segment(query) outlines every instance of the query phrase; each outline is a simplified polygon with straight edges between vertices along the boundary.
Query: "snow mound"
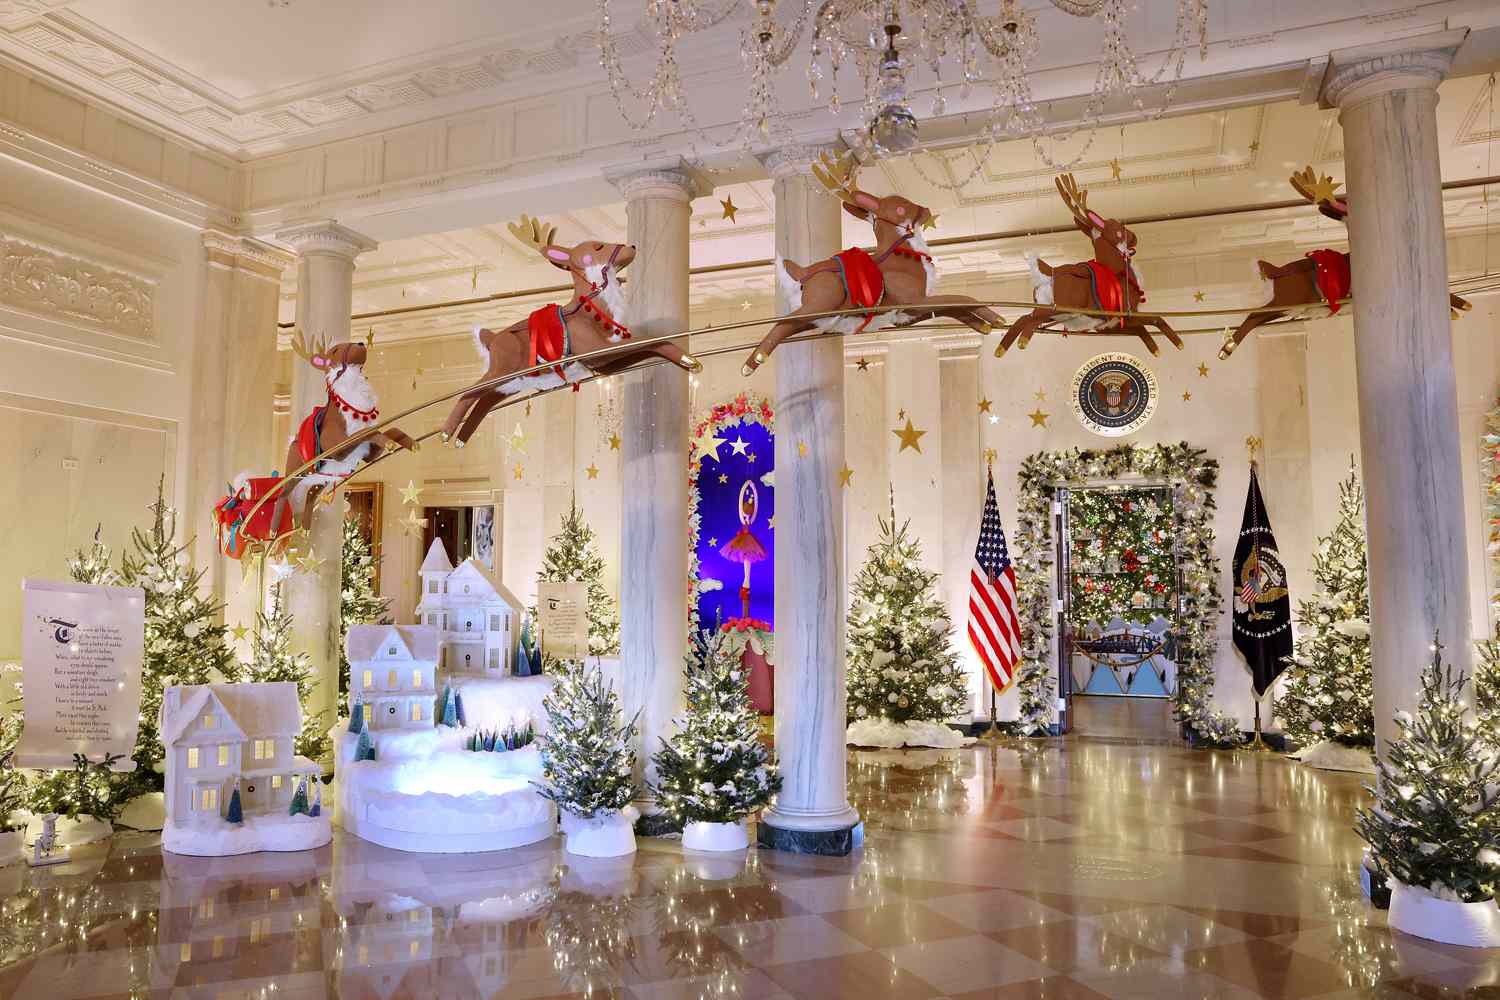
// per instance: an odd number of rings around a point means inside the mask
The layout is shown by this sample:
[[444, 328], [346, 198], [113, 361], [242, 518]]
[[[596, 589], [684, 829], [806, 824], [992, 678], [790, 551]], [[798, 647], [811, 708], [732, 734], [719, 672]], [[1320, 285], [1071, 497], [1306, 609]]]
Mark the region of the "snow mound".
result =
[[125, 804], [115, 822], [117, 826], [143, 831], [155, 832], [163, 829], [166, 821], [164, 792], [152, 792], [135, 797]]
[[22, 860], [25, 855], [23, 847], [23, 837], [21, 831], [0, 831], [0, 869]]
[[332, 838], [330, 822], [328, 816], [286, 815], [277, 813], [247, 816], [240, 825], [226, 822], [191, 823], [179, 824], [168, 820], [162, 831], [162, 846], [165, 851], [178, 854], [214, 857], [247, 854], [266, 851], [283, 852], [311, 850], [329, 844]]
[[[554, 686], [553, 676], [545, 674], [525, 677], [510, 676], [492, 677], [452, 674], [446, 682], [463, 696], [466, 721], [471, 728], [495, 729], [532, 722], [539, 736], [547, 730], [548, 721], [543, 702]], [[598, 666], [605, 679], [618, 691], [621, 668], [618, 657], [589, 657], [589, 664]]]
[[[55, 825], [57, 846], [79, 846], [96, 842], [109, 838], [113, 833], [113, 826], [109, 822], [89, 816], [82, 816], [75, 820], [60, 815]], [[30, 845], [42, 834], [43, 824], [40, 815], [29, 815], [25, 829], [25, 842]]]
[[1377, 774], [1371, 750], [1345, 746], [1334, 741], [1325, 740], [1311, 745], [1289, 756], [1305, 765], [1319, 769], [1370, 774]]
[[903, 723], [897, 723], [884, 719], [862, 719], [850, 724], [846, 732], [846, 742], [851, 745], [888, 748], [913, 747], [926, 747], [942, 749], [954, 749], [975, 743], [974, 738], [965, 736], [943, 723], [913, 720]]

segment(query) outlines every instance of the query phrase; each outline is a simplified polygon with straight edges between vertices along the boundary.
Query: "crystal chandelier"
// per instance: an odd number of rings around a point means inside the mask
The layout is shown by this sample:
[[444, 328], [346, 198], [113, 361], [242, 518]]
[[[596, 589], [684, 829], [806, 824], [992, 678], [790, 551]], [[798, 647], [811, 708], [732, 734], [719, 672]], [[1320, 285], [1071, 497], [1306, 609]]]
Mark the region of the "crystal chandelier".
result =
[[[738, 133], [747, 146], [767, 142], [780, 119], [774, 83], [805, 35], [809, 36], [807, 75], [812, 97], [838, 116], [845, 104], [839, 78], [854, 77], [860, 85], [861, 132], [872, 155], [906, 153], [920, 146], [919, 121], [911, 100], [913, 74], [929, 77], [934, 117], [945, 113], [948, 92], [956, 83], [963, 98], [979, 85], [993, 89], [992, 111], [981, 129], [981, 139], [1040, 135], [1046, 124], [1033, 96], [1029, 78], [1033, 59], [1041, 48], [1036, 15], [1023, 9], [1019, 0], [1000, 0], [996, 14], [980, 14], [978, 0], [723, 0], [645, 0], [646, 25], [655, 35], [658, 50], [655, 71], [643, 87], [632, 86], [624, 71], [607, 0], [600, 0], [600, 59], [623, 118], [635, 129], [645, 129], [663, 108], [673, 109], [700, 138], [708, 139], [694, 118], [684, 95], [677, 58], [678, 46], [692, 36], [750, 11], [740, 42], [749, 84]], [[1148, 76], [1128, 40], [1125, 20], [1135, 0], [1048, 0], [1056, 9], [1074, 17], [1099, 20], [1104, 32], [1093, 88], [1075, 131], [1097, 127], [1110, 101], [1123, 101], [1145, 113], [1147, 89], [1167, 84], [1157, 115], [1165, 112], [1184, 67], [1188, 49], [1195, 44], [1205, 56], [1208, 0], [1177, 0], [1176, 30], [1157, 71]]]

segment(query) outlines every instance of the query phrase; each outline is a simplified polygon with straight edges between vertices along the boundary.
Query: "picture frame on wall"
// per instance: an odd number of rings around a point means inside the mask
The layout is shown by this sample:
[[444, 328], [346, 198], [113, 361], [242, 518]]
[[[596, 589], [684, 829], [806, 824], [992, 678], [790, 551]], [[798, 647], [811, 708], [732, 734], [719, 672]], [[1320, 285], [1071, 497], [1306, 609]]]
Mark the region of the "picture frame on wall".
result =
[[342, 489], [349, 508], [346, 516], [358, 521], [372, 552], [377, 553], [372, 582], [378, 594], [380, 586], [381, 561], [378, 557], [381, 552], [384, 484], [379, 482], [347, 483]]
[[478, 505], [473, 508], [471, 523], [471, 550], [474, 560], [493, 572], [495, 569], [495, 552], [494, 537], [495, 505]]

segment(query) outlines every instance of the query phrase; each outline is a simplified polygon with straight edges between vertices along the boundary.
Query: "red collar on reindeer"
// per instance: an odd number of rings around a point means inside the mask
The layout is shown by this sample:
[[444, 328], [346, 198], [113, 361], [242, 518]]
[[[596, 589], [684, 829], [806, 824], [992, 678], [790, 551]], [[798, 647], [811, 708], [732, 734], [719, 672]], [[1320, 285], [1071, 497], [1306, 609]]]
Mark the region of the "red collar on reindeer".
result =
[[616, 259], [621, 247], [616, 244], [602, 273], [603, 284], [590, 281], [590, 292], [580, 298], [578, 306], [563, 315], [564, 319], [580, 309], [593, 317], [607, 332], [611, 340], [616, 341], [630, 339], [631, 335], [629, 328], [616, 321], [609, 312], [594, 302], [609, 285], [610, 278]]
[[[378, 407], [373, 406], [368, 409], [361, 409], [346, 400], [335, 391], [333, 384], [339, 376], [335, 376], [327, 385], [327, 392], [330, 405], [337, 407], [340, 411], [362, 421], [372, 421], [378, 418], [379, 414]], [[341, 368], [338, 375], [342, 375], [345, 369]]]

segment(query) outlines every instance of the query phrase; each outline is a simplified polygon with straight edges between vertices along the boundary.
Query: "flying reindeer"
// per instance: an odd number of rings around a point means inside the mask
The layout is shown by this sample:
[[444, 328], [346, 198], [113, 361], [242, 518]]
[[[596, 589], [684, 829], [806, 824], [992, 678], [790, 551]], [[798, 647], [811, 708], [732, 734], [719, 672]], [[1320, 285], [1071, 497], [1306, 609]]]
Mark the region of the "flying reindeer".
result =
[[379, 450], [416, 449], [417, 445], [409, 436], [395, 427], [363, 436], [345, 448], [338, 447], [379, 418], [377, 395], [362, 371], [369, 353], [366, 345], [352, 342], [329, 345], [320, 337], [309, 346], [299, 329], [292, 334], [292, 350], [325, 376], [326, 402], [313, 408], [302, 421], [290, 443], [286, 461], [288, 474], [325, 450], [338, 449], [301, 476], [290, 489], [279, 492], [271, 524], [280, 524], [289, 504], [294, 514], [301, 507], [300, 526], [310, 526], [315, 501], [325, 487], [343, 481]]
[[[1249, 314], [1232, 335], [1226, 338], [1219, 352], [1220, 359], [1227, 359], [1253, 330], [1276, 319], [1293, 315], [1302, 318], [1321, 318], [1336, 314], [1352, 289], [1349, 255], [1335, 250], [1321, 249], [1308, 252], [1304, 258], [1279, 266], [1263, 260], [1257, 262], [1258, 276], [1271, 284], [1272, 298], [1259, 311]], [[1288, 178], [1295, 191], [1327, 217], [1345, 223], [1349, 208], [1347, 199], [1336, 192], [1337, 185], [1328, 175], [1317, 175], [1310, 165]], [[1472, 308], [1471, 303], [1450, 293], [1450, 307], [1453, 317]]]
[[[463, 448], [490, 410], [506, 398], [526, 391], [550, 389], [594, 375], [614, 375], [654, 355], [693, 373], [703, 370], [700, 362], [669, 341], [586, 361], [570, 360], [630, 339], [630, 332], [624, 324], [625, 303], [618, 274], [635, 258], [635, 246], [584, 241], [569, 249], [554, 244], [556, 228], [524, 215], [508, 228], [517, 239], [538, 251], [550, 264], [570, 273], [575, 295], [565, 305], [547, 305], [501, 331], [475, 327], [475, 342], [487, 366], [481, 382], [458, 398], [442, 430], [443, 440]], [[504, 378], [535, 366], [556, 361], [556, 365], [539, 373]], [[499, 377], [506, 380], [488, 388], [478, 387]]]
[[[936, 273], [919, 228], [933, 218], [930, 210], [896, 194], [879, 199], [854, 187], [854, 155], [848, 152], [836, 158], [824, 152], [812, 169], [821, 184], [839, 196], [847, 213], [872, 223], [877, 244], [873, 252], [854, 247], [806, 267], [778, 257], [775, 268], [777, 283], [792, 305], [791, 313], [772, 327], [741, 368], [745, 376], [758, 369], [784, 339], [812, 328], [850, 333], [908, 326], [937, 315], [956, 319], [985, 335], [1004, 319], [968, 296], [930, 294], [936, 283]], [[901, 306], [901, 310], [809, 319], [805, 316], [846, 308], [864, 308], [883, 304]]]
[[1088, 309], [1120, 313], [1135, 313], [1146, 297], [1132, 260], [1136, 252], [1136, 235], [1117, 219], [1105, 219], [1087, 207], [1087, 189], [1079, 188], [1071, 172], [1055, 179], [1056, 188], [1072, 214], [1076, 226], [1093, 242], [1094, 258], [1090, 261], [1054, 266], [1028, 254], [1037, 309], [1017, 319], [1007, 330], [994, 354], [1001, 358], [1016, 341], [1023, 350], [1037, 329], [1054, 321], [1067, 331], [1138, 337], [1153, 356], [1159, 352], [1149, 327], [1154, 327], [1180, 350], [1184, 343], [1161, 316], [1099, 316], [1068, 312], [1072, 309]]

